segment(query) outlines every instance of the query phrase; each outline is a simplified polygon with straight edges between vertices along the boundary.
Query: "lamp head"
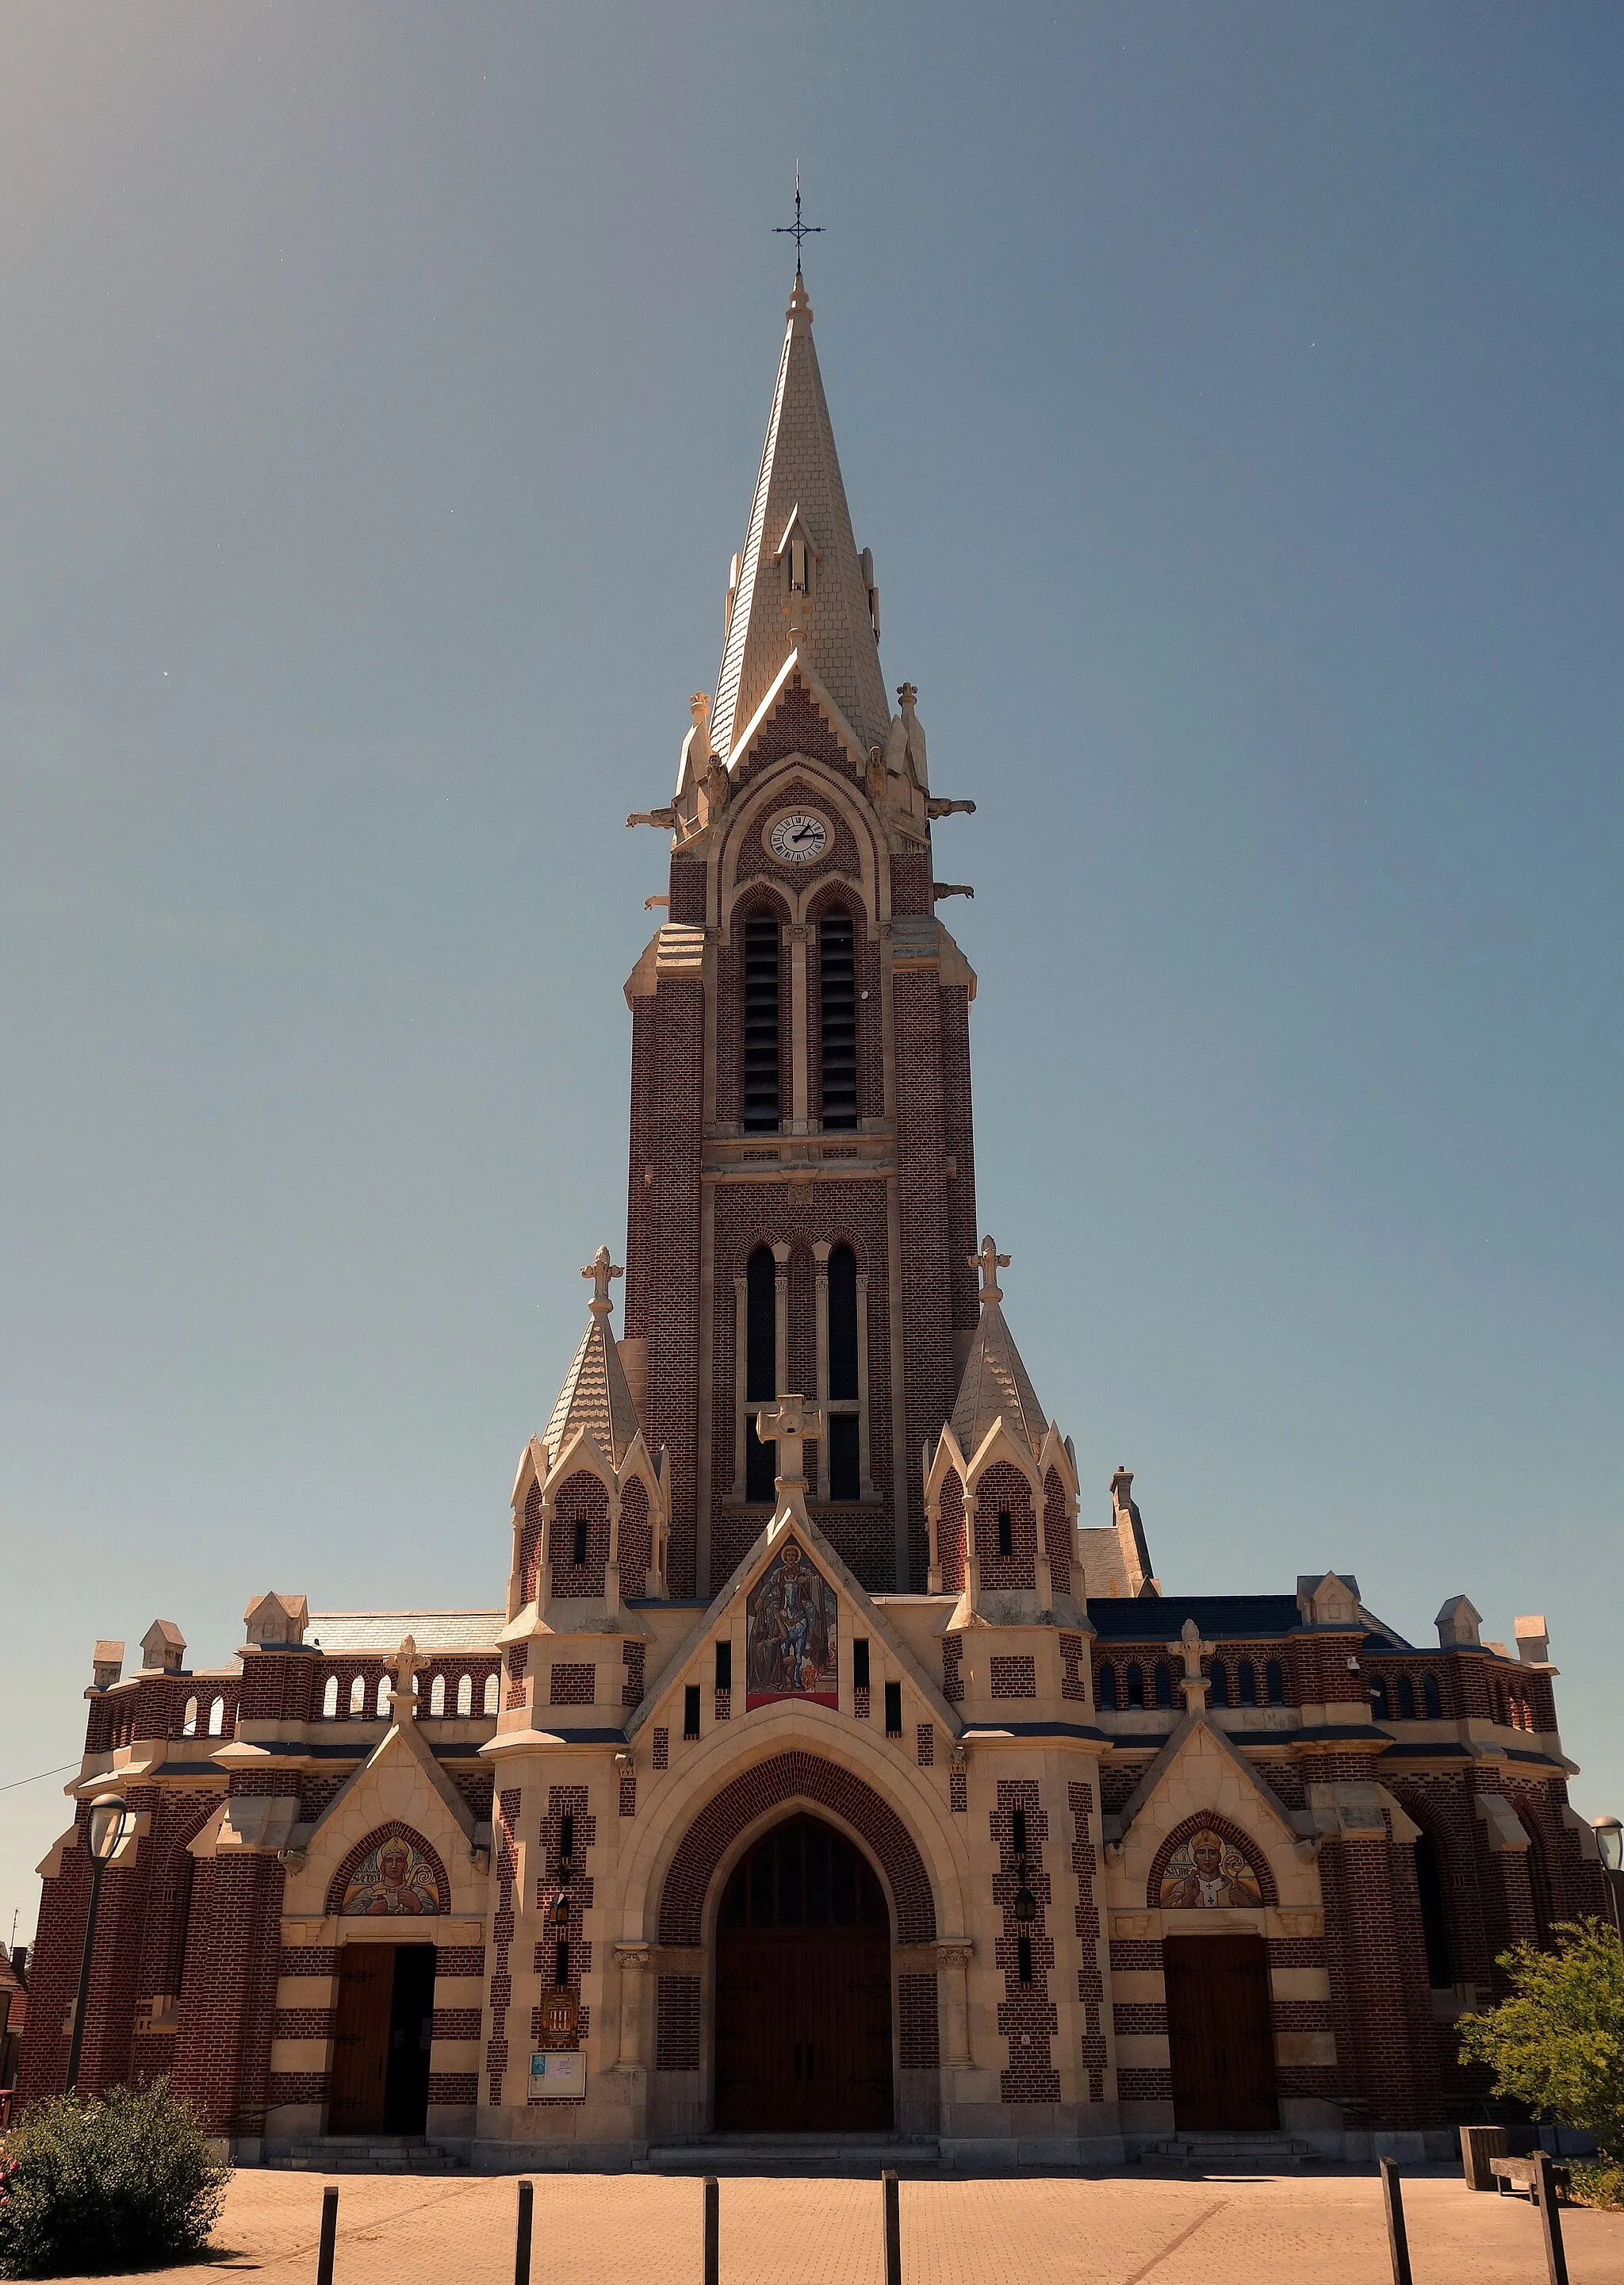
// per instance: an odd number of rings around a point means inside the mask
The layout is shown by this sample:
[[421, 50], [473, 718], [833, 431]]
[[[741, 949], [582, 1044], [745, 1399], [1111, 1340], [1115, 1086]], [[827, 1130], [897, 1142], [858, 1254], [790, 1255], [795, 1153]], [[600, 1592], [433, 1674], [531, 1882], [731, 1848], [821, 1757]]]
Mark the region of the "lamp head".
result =
[[122, 1796], [112, 1794], [100, 1797], [90, 1809], [86, 1838], [89, 1852], [97, 1864], [103, 1865], [109, 1862], [125, 1834], [129, 1814], [127, 1802]]
[[1602, 1863], [1607, 1871], [1616, 1873], [1624, 1868], [1624, 1826], [1616, 1816], [1604, 1815], [1593, 1820], [1593, 1826]]

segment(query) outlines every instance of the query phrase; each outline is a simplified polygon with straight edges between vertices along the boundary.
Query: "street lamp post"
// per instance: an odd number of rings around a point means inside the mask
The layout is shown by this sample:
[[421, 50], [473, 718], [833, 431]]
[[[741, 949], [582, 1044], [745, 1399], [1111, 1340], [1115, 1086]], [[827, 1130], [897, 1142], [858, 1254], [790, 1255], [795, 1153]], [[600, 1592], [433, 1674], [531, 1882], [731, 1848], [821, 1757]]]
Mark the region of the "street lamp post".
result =
[[90, 1888], [76, 2001], [74, 2012], [66, 2087], [67, 2093], [75, 2092], [79, 2070], [100, 1887], [103, 1874], [125, 1834], [129, 1814], [126, 1802], [116, 1794], [101, 1797], [91, 1808], [87, 1822], [86, 1845], [91, 1862]]
[[1593, 1820], [1593, 1828], [1604, 1872], [1616, 1929], [1624, 1940], [1624, 1923], [1620, 1923], [1620, 1910], [1617, 1877], [1624, 1867], [1624, 1826], [1616, 1816], [1604, 1815]]

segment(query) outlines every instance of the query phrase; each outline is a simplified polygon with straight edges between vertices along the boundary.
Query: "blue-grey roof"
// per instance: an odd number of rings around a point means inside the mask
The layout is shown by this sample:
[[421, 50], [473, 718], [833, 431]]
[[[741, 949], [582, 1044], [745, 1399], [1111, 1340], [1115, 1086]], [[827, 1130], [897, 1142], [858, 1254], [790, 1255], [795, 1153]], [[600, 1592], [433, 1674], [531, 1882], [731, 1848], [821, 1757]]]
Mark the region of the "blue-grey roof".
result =
[[1090, 1598], [1087, 1605], [1090, 1621], [1100, 1640], [1177, 1643], [1186, 1620], [1193, 1619], [1204, 1637], [1255, 1640], [1283, 1636], [1301, 1625], [1300, 1613], [1294, 1595], [1217, 1595], [1191, 1597]]

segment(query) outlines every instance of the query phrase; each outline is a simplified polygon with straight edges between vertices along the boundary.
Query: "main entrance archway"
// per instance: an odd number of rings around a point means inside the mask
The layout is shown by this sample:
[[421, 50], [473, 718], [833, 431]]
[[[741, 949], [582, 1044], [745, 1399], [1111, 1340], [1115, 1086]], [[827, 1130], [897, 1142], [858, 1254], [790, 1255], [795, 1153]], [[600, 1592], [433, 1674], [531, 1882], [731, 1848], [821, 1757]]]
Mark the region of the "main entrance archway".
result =
[[776, 2132], [880, 2131], [893, 2124], [890, 1913], [878, 1879], [859, 1849], [821, 1819], [798, 1813], [761, 1835], [734, 1869], [722, 1898], [716, 1934], [715, 2123], [718, 2130]]
[[1278, 2126], [1267, 1945], [1263, 1937], [1251, 1934], [1202, 1934], [1165, 1938], [1163, 1949], [1175, 2126], [1181, 2130], [1267, 2130]]

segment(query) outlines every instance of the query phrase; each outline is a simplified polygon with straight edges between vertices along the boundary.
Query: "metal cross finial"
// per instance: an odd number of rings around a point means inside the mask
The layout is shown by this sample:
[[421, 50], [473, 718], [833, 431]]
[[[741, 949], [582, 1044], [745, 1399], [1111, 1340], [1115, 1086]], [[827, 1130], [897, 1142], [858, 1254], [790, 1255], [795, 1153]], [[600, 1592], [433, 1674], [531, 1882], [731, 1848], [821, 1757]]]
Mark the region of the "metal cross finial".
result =
[[594, 1294], [588, 1309], [593, 1314], [608, 1314], [613, 1307], [608, 1290], [610, 1281], [624, 1277], [624, 1267], [613, 1264], [607, 1245], [600, 1245], [591, 1264], [583, 1268], [580, 1275], [594, 1282]]
[[983, 1306], [1002, 1300], [1002, 1292], [997, 1282], [996, 1271], [1000, 1268], [1010, 1266], [1011, 1257], [999, 1252], [993, 1239], [988, 1235], [984, 1239], [977, 1253], [968, 1258], [969, 1266], [979, 1269], [981, 1276], [980, 1300]]
[[822, 234], [823, 225], [805, 225], [802, 220], [802, 198], [797, 163], [796, 173], [795, 200], [796, 220], [792, 225], [774, 226], [774, 234], [786, 234], [794, 237], [796, 246], [796, 278], [801, 276], [801, 247], [804, 236], [811, 234]]

